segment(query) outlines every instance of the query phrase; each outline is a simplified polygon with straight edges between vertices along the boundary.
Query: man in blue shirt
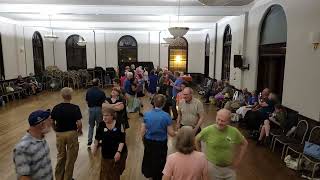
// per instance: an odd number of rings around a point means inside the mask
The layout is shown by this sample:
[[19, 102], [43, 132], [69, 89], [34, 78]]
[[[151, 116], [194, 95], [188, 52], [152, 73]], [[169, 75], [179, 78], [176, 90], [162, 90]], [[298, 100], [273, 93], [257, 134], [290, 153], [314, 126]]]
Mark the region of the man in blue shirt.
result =
[[95, 125], [98, 125], [102, 120], [102, 113], [101, 111], [102, 105], [106, 98], [106, 96], [103, 90], [102, 90], [98, 87], [99, 83], [99, 79], [93, 79], [92, 83], [93, 85], [94, 86], [87, 90], [86, 96], [86, 100], [89, 108], [89, 122], [88, 141], [88, 148], [90, 148], [92, 143], [93, 133], [93, 132]]

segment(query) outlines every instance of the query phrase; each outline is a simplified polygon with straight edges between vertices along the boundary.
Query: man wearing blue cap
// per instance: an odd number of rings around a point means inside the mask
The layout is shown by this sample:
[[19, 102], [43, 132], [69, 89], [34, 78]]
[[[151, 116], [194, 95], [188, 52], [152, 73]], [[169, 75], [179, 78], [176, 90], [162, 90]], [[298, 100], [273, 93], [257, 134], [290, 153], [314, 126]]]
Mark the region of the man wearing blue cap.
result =
[[53, 174], [50, 156], [50, 150], [47, 141], [45, 140], [45, 136], [51, 129], [51, 124], [50, 111], [37, 110], [31, 113], [28, 119], [30, 127], [26, 134], [15, 147], [13, 151], [13, 159], [15, 166], [17, 177], [20, 180], [53, 180]]

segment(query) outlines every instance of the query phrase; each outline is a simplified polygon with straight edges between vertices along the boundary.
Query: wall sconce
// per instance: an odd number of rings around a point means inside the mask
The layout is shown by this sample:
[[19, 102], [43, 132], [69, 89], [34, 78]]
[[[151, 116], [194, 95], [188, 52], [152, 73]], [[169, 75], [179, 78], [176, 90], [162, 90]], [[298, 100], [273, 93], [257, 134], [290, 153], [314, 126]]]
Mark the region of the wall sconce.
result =
[[24, 53], [24, 47], [20, 47], [19, 50], [20, 53]]
[[313, 45], [313, 49], [315, 50], [319, 47], [320, 41], [320, 32], [311, 32], [310, 34], [310, 38], [311, 42]]

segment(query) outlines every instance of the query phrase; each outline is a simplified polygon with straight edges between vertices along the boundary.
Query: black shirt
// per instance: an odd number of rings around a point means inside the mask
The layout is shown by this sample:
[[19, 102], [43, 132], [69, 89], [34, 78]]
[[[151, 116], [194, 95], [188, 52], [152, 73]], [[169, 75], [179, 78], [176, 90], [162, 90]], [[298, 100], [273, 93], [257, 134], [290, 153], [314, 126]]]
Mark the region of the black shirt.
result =
[[126, 101], [123, 99], [119, 97], [115, 102], [112, 102], [111, 97], [107, 97], [109, 98], [106, 98], [106, 101], [110, 104], [115, 104], [119, 102], [122, 102], [124, 106], [124, 108], [122, 110], [118, 111], [116, 111], [117, 118], [117, 122], [118, 121], [122, 124], [125, 129], [129, 128], [128, 118], [126, 108]]
[[[120, 143], [125, 143], [125, 133], [123, 132], [122, 131], [121, 125], [117, 120], [115, 126], [113, 129], [108, 129], [106, 126], [105, 121], [104, 123], [103, 121], [99, 123], [96, 134], [95, 139], [99, 141], [102, 140], [102, 146], [101, 144], [102, 149], [101, 150], [103, 158], [108, 159], [113, 159], [115, 154], [117, 153], [118, 149]], [[123, 152], [127, 151], [127, 148], [125, 144], [121, 152]]]
[[101, 107], [106, 98], [104, 91], [103, 91], [98, 87], [95, 86], [91, 88], [87, 91], [86, 96], [86, 100], [88, 104], [88, 107]]
[[54, 120], [56, 128], [55, 130], [58, 132], [63, 132], [68, 131], [77, 130], [77, 128], [76, 121], [82, 119], [82, 115], [80, 109], [78, 105], [76, 105], [69, 103], [60, 103], [54, 107], [51, 113], [51, 118]]

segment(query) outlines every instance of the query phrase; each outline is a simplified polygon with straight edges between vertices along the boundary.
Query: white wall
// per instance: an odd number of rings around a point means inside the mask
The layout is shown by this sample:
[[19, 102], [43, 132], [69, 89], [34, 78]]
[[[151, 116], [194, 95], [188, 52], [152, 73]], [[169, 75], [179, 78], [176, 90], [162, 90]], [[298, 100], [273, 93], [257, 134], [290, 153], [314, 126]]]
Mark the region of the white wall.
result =
[[[270, 6], [274, 4], [280, 4], [284, 9], [287, 19], [287, 49], [283, 91], [283, 97], [282, 104], [290, 108], [299, 111], [300, 114], [316, 120], [320, 120], [320, 97], [317, 95], [320, 88], [319, 77], [320, 79], [320, 71], [318, 70], [320, 66], [320, 49], [314, 51], [310, 42], [309, 36], [310, 32], [320, 32], [320, 24], [318, 20], [320, 16], [320, 1], [316, 0], [300, 1], [302, 0], [259, 0], [248, 13], [247, 42], [244, 53], [246, 62], [250, 64], [250, 70], [242, 72], [243, 76], [241, 81], [236, 73], [236, 80], [234, 80], [233, 60], [231, 60], [231, 77], [230, 82], [237, 86], [242, 85], [250, 90], [256, 89], [257, 74], [258, 68], [258, 50], [260, 26], [265, 13]], [[224, 20], [218, 24], [218, 52], [217, 78], [221, 77], [222, 40], [223, 36], [223, 31], [226, 25], [230, 24], [233, 36], [232, 43], [232, 54], [241, 49], [243, 36], [243, 24], [245, 18], [240, 16], [235, 18]]]
[[232, 35], [231, 54], [230, 65], [230, 81], [229, 79], [230, 84], [235, 86], [237, 88], [241, 88], [241, 82], [242, 74], [241, 70], [237, 68], [233, 68], [233, 63], [234, 55], [243, 55], [244, 30], [245, 15], [240, 15], [242, 16], [228, 17], [223, 19], [218, 22], [217, 39], [217, 52], [216, 73], [216, 77], [217, 79], [221, 79], [222, 67], [223, 45], [223, 36], [226, 28], [228, 24], [229, 25], [231, 29]]

